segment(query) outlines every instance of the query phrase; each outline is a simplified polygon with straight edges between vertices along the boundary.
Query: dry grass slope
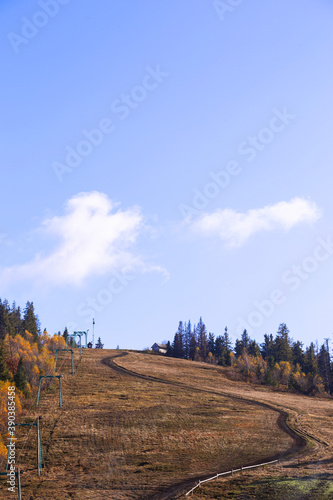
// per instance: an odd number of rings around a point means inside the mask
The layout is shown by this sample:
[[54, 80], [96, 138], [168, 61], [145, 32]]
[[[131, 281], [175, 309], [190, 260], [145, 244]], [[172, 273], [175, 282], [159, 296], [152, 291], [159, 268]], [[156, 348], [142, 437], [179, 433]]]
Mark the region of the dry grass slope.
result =
[[[23, 499], [35, 500], [96, 499], [157, 499], [182, 497], [181, 493], [190, 488], [199, 477], [203, 478], [212, 474], [294, 452], [302, 444], [284, 431], [282, 416], [276, 409], [288, 413], [290, 426], [309, 439], [310, 444], [302, 455], [290, 457], [283, 465], [269, 470], [272, 478], [282, 476], [299, 477], [323, 475], [327, 480], [332, 472], [332, 454], [333, 432], [330, 424], [333, 413], [332, 400], [322, 400], [277, 393], [266, 389], [228, 380], [222, 369], [201, 364], [131, 352], [119, 358], [119, 351], [86, 349], [80, 360], [79, 349], [75, 351], [75, 376], [70, 375], [70, 356], [59, 363], [64, 374], [63, 389], [64, 407], [59, 408], [59, 392], [56, 384], [47, 392], [43, 391], [39, 411], [31, 410], [29, 416], [31, 420], [41, 413], [45, 467], [39, 479], [36, 470], [35, 437], [31, 431], [28, 441], [24, 442], [25, 431], [19, 436], [19, 448], [24, 446], [19, 463], [22, 470]], [[200, 489], [192, 498], [236, 498], [242, 489], [264, 477], [261, 470], [242, 477], [209, 483]], [[0, 498], [9, 498], [2, 479]], [[251, 494], [258, 488], [275, 487], [261, 483], [252, 487]]]

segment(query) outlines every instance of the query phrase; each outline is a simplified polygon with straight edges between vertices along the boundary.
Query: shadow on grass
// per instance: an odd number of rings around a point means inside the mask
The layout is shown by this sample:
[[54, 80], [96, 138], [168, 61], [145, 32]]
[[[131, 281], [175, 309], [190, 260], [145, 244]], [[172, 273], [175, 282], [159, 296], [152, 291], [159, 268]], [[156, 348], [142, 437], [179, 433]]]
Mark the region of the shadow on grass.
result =
[[255, 481], [250, 484], [240, 493], [228, 495], [224, 498], [233, 498], [239, 500], [251, 499], [270, 500], [329, 500], [333, 499], [333, 474], [322, 473], [314, 475], [299, 477], [293, 477]]

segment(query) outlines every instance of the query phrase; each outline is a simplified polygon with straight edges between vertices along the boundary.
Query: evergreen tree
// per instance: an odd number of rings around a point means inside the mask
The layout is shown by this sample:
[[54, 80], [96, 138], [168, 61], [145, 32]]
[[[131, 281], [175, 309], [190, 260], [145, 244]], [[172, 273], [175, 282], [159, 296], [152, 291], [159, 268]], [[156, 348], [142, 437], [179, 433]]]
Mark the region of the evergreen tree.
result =
[[185, 322], [184, 331], [184, 354], [186, 359], [192, 359], [190, 358], [191, 346], [191, 341], [192, 337], [191, 324], [190, 319], [187, 324]]
[[232, 351], [231, 347], [232, 345], [232, 343], [230, 339], [227, 326], [226, 325], [223, 338], [224, 352], [224, 362], [226, 366], [229, 366], [230, 364], [230, 355]]
[[19, 306], [17, 308], [16, 303], [14, 300], [10, 313], [9, 314], [10, 318], [10, 322], [12, 326], [13, 334], [14, 335], [18, 335], [18, 334], [22, 336], [24, 333], [23, 322], [21, 316], [21, 310]]
[[66, 326], [62, 335], [64, 337], [65, 341], [66, 345], [67, 343], [67, 339], [69, 334], [68, 331], [67, 326]]
[[274, 343], [273, 336], [271, 333], [270, 335], [266, 334], [264, 336], [264, 341], [261, 345], [261, 354], [263, 358], [268, 364], [268, 366], [272, 368], [275, 364], [275, 360]]
[[276, 362], [285, 361], [292, 362], [292, 341], [289, 336], [289, 331], [285, 323], [281, 323], [279, 326], [276, 337], [274, 341], [274, 350], [275, 358]]
[[176, 332], [172, 346], [173, 350], [173, 356], [178, 358], [182, 358], [184, 357], [183, 336], [184, 333], [182, 320], [179, 323], [178, 331]]
[[325, 339], [325, 343], [321, 346], [320, 351], [318, 357], [318, 364], [319, 374], [324, 382], [325, 390], [330, 395], [331, 387], [331, 368], [329, 348], [329, 339]]
[[167, 344], [167, 349], [166, 356], [171, 357], [173, 356], [173, 351], [170, 341], [168, 341]]
[[95, 348], [98, 348], [103, 349], [104, 345], [102, 342], [100, 337], [99, 336], [97, 343], [95, 344]]
[[0, 341], [0, 381], [4, 381], [12, 379], [11, 378], [8, 368], [6, 360], [6, 354], [5, 345], [3, 341]]
[[245, 328], [242, 334], [241, 339], [242, 340], [236, 339], [235, 346], [235, 354], [236, 358], [238, 358], [242, 355], [244, 350], [248, 350], [250, 342], [250, 338], [249, 337], [246, 329]]
[[292, 360], [294, 364], [295, 365], [299, 364], [303, 371], [304, 367], [304, 361], [305, 361], [303, 349], [303, 343], [299, 341], [297, 341], [292, 344]]
[[2, 302], [0, 298], [0, 341], [4, 339], [7, 334], [12, 336], [15, 332], [11, 321], [10, 320], [10, 312], [11, 312], [9, 304], [7, 300], [6, 299]]
[[319, 374], [317, 358], [315, 352], [315, 346], [313, 342], [311, 342], [310, 346], [306, 348], [306, 350], [304, 358], [304, 372], [307, 374], [311, 374], [314, 376]]
[[24, 330], [26, 330], [33, 335], [34, 341], [38, 342], [38, 338], [40, 333], [40, 323], [37, 315], [35, 314], [33, 302], [31, 302], [27, 301], [26, 306], [24, 310], [23, 322]]
[[222, 336], [220, 335], [216, 337], [215, 342], [215, 355], [219, 365], [224, 365], [224, 340]]
[[248, 350], [250, 341], [250, 339], [246, 329], [244, 329], [241, 339], [242, 343], [242, 348]]
[[248, 346], [248, 354], [255, 357], [260, 356], [260, 348], [256, 341], [254, 340], [250, 340]]
[[15, 372], [14, 378], [14, 382], [16, 386], [16, 388], [24, 393], [26, 392], [27, 385], [27, 381], [24, 364], [23, 359], [22, 357], [21, 357], [18, 364], [16, 374]]
[[195, 358], [196, 351], [197, 345], [195, 332], [193, 331], [191, 334], [189, 346], [189, 359], [194, 360]]
[[207, 333], [205, 325], [202, 320], [201, 316], [200, 319], [196, 329], [197, 342], [201, 359], [203, 361], [205, 360], [208, 354], [208, 344]]
[[241, 340], [237, 339], [236, 338], [234, 352], [235, 353], [235, 357], [238, 358], [241, 356], [243, 349], [243, 344]]
[[210, 332], [208, 336], [208, 351], [212, 353], [212, 355], [215, 355], [215, 334]]

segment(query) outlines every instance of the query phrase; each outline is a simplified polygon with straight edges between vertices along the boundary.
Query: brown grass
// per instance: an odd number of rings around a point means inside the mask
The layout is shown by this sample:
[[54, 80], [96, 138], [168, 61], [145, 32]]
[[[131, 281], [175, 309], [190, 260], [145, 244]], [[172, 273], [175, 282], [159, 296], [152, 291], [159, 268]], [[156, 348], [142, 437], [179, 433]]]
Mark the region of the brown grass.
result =
[[[138, 378], [128, 373], [118, 371], [102, 362], [104, 358], [115, 356], [119, 351], [97, 350], [86, 349], [79, 362], [79, 350], [75, 351], [76, 371], [74, 376], [70, 375], [70, 355], [63, 365], [63, 408], [58, 407], [58, 385], [54, 383], [54, 390], [43, 393], [39, 411], [32, 410], [29, 415], [31, 420], [39, 414], [43, 416], [42, 431], [45, 466], [39, 479], [35, 467], [35, 431], [30, 432], [28, 440], [23, 444], [28, 431], [20, 431], [18, 443], [25, 446], [18, 463], [22, 470], [23, 499], [35, 500], [98, 499], [177, 498], [169, 487], [187, 480], [189, 485], [198, 477], [265, 460], [271, 456], [281, 454], [292, 447], [294, 440], [278, 426], [278, 413], [272, 409], [254, 403], [259, 401], [289, 412], [291, 424], [301, 433], [313, 436], [317, 440], [301, 459], [304, 463], [331, 458], [333, 437], [330, 422], [333, 413], [332, 400], [322, 400], [273, 392], [266, 389], [228, 380], [222, 369], [212, 366], [132, 352], [115, 360], [118, 365], [148, 377]], [[0, 498], [9, 498], [2, 479]], [[207, 496], [196, 498], [224, 498], [210, 495], [207, 484]], [[331, 465], [326, 463], [319, 469], [326, 472]], [[230, 396], [254, 400], [249, 403]], [[165, 380], [156, 381], [152, 377]]]

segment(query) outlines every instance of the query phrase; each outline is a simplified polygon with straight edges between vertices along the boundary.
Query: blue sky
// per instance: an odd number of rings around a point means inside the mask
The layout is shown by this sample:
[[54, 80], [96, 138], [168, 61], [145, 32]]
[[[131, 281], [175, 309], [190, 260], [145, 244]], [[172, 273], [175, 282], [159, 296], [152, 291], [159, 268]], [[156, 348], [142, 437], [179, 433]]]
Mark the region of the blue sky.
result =
[[329, 0], [214, 1], [204, 0], [152, 1], [24, 0], [0, 2], [1, 62], [1, 155], [2, 177], [0, 221], [0, 296], [23, 306], [27, 300], [33, 301], [42, 323], [51, 334], [63, 329], [92, 331], [92, 317], [95, 321], [95, 337], [101, 336], [106, 347], [142, 348], [173, 337], [179, 320], [197, 322], [201, 315], [208, 329], [218, 335], [227, 327], [234, 341], [245, 327], [259, 343], [265, 333], [275, 333], [280, 322], [286, 322], [293, 338], [308, 343], [332, 337], [332, 275], [333, 267], [332, 192], [333, 62], [332, 4]]

